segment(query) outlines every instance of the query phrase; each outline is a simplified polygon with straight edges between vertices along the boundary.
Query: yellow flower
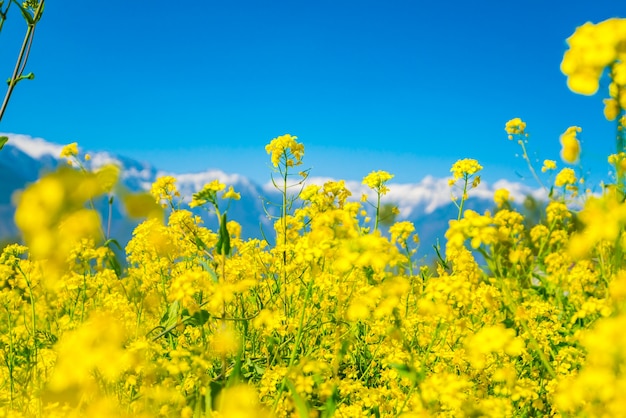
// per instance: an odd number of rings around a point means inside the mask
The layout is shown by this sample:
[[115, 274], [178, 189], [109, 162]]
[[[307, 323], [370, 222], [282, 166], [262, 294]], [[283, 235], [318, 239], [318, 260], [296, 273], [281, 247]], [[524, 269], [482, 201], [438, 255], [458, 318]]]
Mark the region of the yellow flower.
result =
[[557, 175], [555, 179], [555, 187], [561, 187], [569, 185], [575, 185], [577, 179], [574, 170], [570, 168], [563, 168]]
[[613, 98], [603, 99], [604, 106], [605, 104], [604, 113], [605, 117], [608, 121], [612, 121], [616, 119], [620, 111], [620, 107], [618, 101]]
[[267, 153], [271, 155], [271, 160], [274, 167], [278, 167], [280, 160], [284, 159], [285, 165], [289, 167], [293, 166], [300, 165], [304, 152], [304, 145], [296, 141], [298, 137], [286, 134], [275, 138], [265, 147]]
[[516, 118], [509, 120], [505, 125], [505, 130], [509, 136], [509, 139], [512, 139], [512, 135], [520, 134], [524, 134], [526, 126], [526, 123], [521, 120], [521, 118]]
[[544, 160], [543, 165], [541, 171], [545, 173], [546, 172], [550, 170], [555, 170], [557, 166], [556, 165], [556, 161], [552, 160], [546, 160], [548, 159]]
[[155, 203], [153, 196], [147, 193], [139, 193], [137, 194], [126, 194], [122, 196], [122, 201], [127, 215], [131, 218], [144, 218], [144, 217], [161, 219], [163, 215], [163, 208], [159, 205]]
[[60, 156], [62, 158], [67, 158], [76, 157], [78, 154], [78, 147], [76, 142], [73, 142], [63, 147]]
[[456, 180], [463, 178], [468, 178], [478, 172], [483, 168], [476, 160], [472, 159], [462, 159], [454, 163], [450, 171], [453, 175], [453, 178]]
[[[204, 185], [203, 189], [200, 192], [193, 194], [192, 200], [189, 205], [192, 208], [201, 206], [209, 202], [214, 205], [217, 205], [217, 192], [221, 191], [225, 189], [226, 185], [222, 183], [216, 179], [209, 183]], [[226, 199], [226, 195], [232, 192], [233, 195], [238, 195], [231, 187], [229, 191], [225, 192], [224, 197]]]
[[385, 195], [389, 190], [388, 186], [387, 188], [385, 184], [395, 176], [385, 171], [373, 171], [363, 178], [362, 184], [366, 185], [381, 195]]
[[392, 243], [398, 242], [401, 246], [405, 247], [408, 237], [415, 231], [415, 227], [413, 223], [408, 221], [402, 221], [394, 223], [389, 229], [389, 232], [391, 237], [390, 239]]
[[567, 41], [570, 49], [565, 52], [561, 65], [561, 71], [568, 76], [567, 83], [569, 88], [574, 92], [587, 95], [595, 94], [599, 86], [599, 80], [607, 66], [613, 65], [617, 59], [624, 60], [623, 44], [626, 40], [626, 19], [612, 18], [596, 24], [588, 22], [576, 29], [574, 33]]
[[229, 186], [229, 189], [225, 192], [224, 193], [222, 197], [225, 199], [230, 199], [228, 198], [235, 200], [240, 200], [241, 196], [240, 197], [240, 193], [235, 192], [232, 186]]
[[509, 190], [505, 189], [499, 189], [494, 192], [494, 201], [499, 208], [503, 206], [508, 202], [512, 201], [513, 199], [511, 198]]
[[566, 162], [572, 164], [576, 163], [578, 161], [580, 153], [580, 143], [576, 137], [577, 133], [581, 132], [582, 128], [575, 126], [567, 128], [566, 132], [561, 135], [560, 140], [562, 147], [561, 154], [561, 158]]
[[233, 327], [228, 324], [222, 324], [211, 338], [211, 345], [214, 353], [221, 357], [225, 357], [236, 353], [240, 346], [240, 339]]
[[263, 406], [259, 400], [258, 394], [254, 388], [245, 384], [239, 384], [225, 388], [220, 392], [215, 402], [216, 408], [221, 417], [237, 418], [254, 417], [269, 417], [270, 413]]
[[171, 202], [174, 196], [180, 196], [175, 184], [177, 180], [171, 176], [164, 176], [157, 179], [153, 184], [150, 192], [155, 199], [156, 203], [160, 204], [164, 201], [168, 201]]

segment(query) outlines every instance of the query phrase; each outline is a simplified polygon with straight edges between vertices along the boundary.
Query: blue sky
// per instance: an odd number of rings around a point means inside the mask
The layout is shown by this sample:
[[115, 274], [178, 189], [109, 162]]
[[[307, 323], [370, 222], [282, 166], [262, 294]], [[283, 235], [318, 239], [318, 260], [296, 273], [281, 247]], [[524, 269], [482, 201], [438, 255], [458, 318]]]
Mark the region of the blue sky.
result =
[[[614, 126], [602, 117], [604, 90], [592, 98], [571, 93], [559, 68], [567, 39], [580, 24], [626, 15], [626, 7], [618, 0], [574, 1], [306, 1], [200, 1], [183, 4], [156, 0], [89, 2], [88, 8], [66, 0], [48, 1], [27, 68], [37, 78], [19, 84], [0, 127], [0, 131], [32, 135], [58, 143], [78, 142], [83, 149], [111, 151], [153, 163], [160, 168], [176, 172], [190, 172], [213, 168], [244, 174], [263, 184], [269, 179], [269, 159], [263, 148], [272, 138], [290, 132], [306, 145], [305, 165], [315, 175], [358, 180], [371, 171], [381, 169], [395, 173], [397, 182], [417, 182], [425, 175], [447, 176], [451, 164], [459, 158], [476, 158], [485, 167], [483, 179], [530, 177], [513, 142], [507, 141], [503, 128], [506, 121], [516, 116], [527, 120], [533, 159], [558, 159], [560, 134], [570, 125], [582, 126], [583, 168], [598, 176], [607, 173], [606, 155], [613, 150]], [[0, 75], [9, 76], [23, 31], [21, 18], [13, 13], [0, 36]]]

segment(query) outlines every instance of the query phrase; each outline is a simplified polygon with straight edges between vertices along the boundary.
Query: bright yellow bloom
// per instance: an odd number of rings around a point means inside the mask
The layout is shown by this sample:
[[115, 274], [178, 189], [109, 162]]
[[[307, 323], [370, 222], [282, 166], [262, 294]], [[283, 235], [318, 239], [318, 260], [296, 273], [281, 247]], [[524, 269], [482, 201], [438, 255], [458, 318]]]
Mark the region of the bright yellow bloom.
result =
[[626, 155], [623, 151], [618, 154], [613, 154], [608, 157], [608, 162], [615, 167], [618, 172], [622, 172], [626, 171]]
[[229, 324], [221, 324], [210, 339], [212, 348], [214, 353], [221, 357], [229, 356], [236, 353], [240, 346], [240, 339], [234, 328]]
[[494, 192], [494, 201], [499, 208], [503, 206], [508, 202], [512, 201], [513, 200], [508, 189], [499, 189]]
[[97, 180], [102, 191], [106, 193], [110, 192], [118, 181], [120, 174], [120, 168], [116, 165], [112, 164], [108, 164], [101, 167], [95, 172]]
[[147, 193], [138, 193], [136, 194], [126, 194], [122, 196], [122, 201], [127, 215], [131, 218], [144, 218], [144, 217], [161, 219], [163, 214], [163, 208], [159, 205], [155, 203], [153, 196]]
[[415, 231], [415, 227], [413, 223], [408, 221], [401, 221], [395, 223], [389, 228], [389, 232], [391, 237], [391, 242], [394, 243], [398, 242], [401, 246], [406, 247], [406, 242], [410, 235]]
[[454, 163], [450, 171], [453, 175], [453, 178], [456, 180], [463, 178], [468, 178], [473, 175], [480, 171], [483, 167], [474, 159], [462, 159]]
[[545, 173], [546, 172], [550, 170], [554, 170], [557, 168], [556, 161], [552, 160], [546, 160], [548, 159], [544, 160], [543, 165], [541, 171]]
[[223, 199], [227, 199], [240, 200], [241, 196], [240, 193], [235, 192], [232, 186], [229, 186], [228, 190], [222, 195]]
[[578, 161], [580, 153], [580, 144], [576, 136], [582, 129], [576, 126], [572, 126], [567, 129], [566, 132], [561, 135], [560, 140], [562, 147], [561, 154], [561, 158], [566, 162], [572, 164], [576, 163]]
[[605, 104], [604, 113], [605, 117], [608, 121], [612, 121], [616, 119], [620, 112], [620, 107], [618, 101], [613, 98], [603, 99], [604, 106]]
[[515, 118], [508, 121], [505, 126], [505, 130], [509, 136], [509, 139], [512, 139], [512, 136], [518, 134], [523, 134], [525, 133], [526, 123], [521, 120], [521, 118]]
[[[201, 206], [209, 202], [214, 205], [217, 205], [217, 193], [225, 189], [227, 186], [216, 179], [209, 183], [204, 185], [201, 191], [193, 195], [192, 200], [189, 205], [192, 208]], [[224, 193], [224, 197], [232, 191], [233, 195], [237, 195], [232, 188]]]
[[304, 152], [304, 145], [296, 141], [298, 137], [286, 134], [275, 138], [265, 147], [267, 153], [271, 155], [271, 160], [274, 167], [278, 167], [279, 164], [282, 158], [286, 166], [288, 167], [300, 165]]
[[257, 392], [253, 387], [245, 384], [239, 384], [234, 386], [228, 387], [221, 391], [215, 403], [220, 417], [237, 418], [257, 417], [261, 418], [270, 416], [269, 412], [265, 410], [259, 399]]
[[599, 80], [606, 67], [613, 64], [617, 60], [625, 59], [623, 45], [626, 40], [626, 19], [612, 18], [596, 24], [588, 22], [577, 28], [573, 35], [566, 40], [570, 48], [565, 53], [561, 65], [561, 71], [568, 76], [567, 84], [570, 89], [577, 93], [588, 95], [595, 94], [599, 86]]
[[60, 156], [62, 158], [67, 158], [76, 157], [78, 154], [78, 147], [76, 142], [73, 142], [63, 147]]
[[385, 195], [390, 189], [385, 184], [395, 176], [385, 171], [373, 171], [363, 178], [362, 184], [366, 185], [381, 195]]
[[150, 192], [155, 199], [156, 203], [162, 203], [163, 201], [167, 201], [171, 202], [174, 196], [180, 196], [175, 184], [177, 180], [171, 176], [164, 176], [157, 179], [153, 184]]
[[563, 168], [557, 175], [555, 179], [555, 187], [561, 187], [569, 185], [576, 185], [577, 179], [574, 170], [570, 168]]

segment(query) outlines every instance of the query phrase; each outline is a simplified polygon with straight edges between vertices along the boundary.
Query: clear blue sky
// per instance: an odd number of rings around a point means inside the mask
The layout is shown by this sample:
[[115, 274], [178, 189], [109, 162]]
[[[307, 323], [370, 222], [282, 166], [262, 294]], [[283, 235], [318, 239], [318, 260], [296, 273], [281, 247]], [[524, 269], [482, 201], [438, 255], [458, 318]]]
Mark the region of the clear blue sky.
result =
[[[529, 147], [538, 159], [558, 159], [560, 134], [570, 125], [583, 126], [583, 164], [597, 173], [606, 173], [605, 155], [613, 149], [613, 126], [602, 118], [602, 93], [589, 98], [571, 93], [559, 68], [567, 39], [581, 23], [626, 15], [626, 6], [619, 0], [447, 1], [211, 1], [182, 2], [137, 0], [78, 3], [66, 0], [49, 0], [37, 34], [27, 70], [35, 72], [36, 80], [20, 82], [0, 127], [0, 131], [33, 135], [58, 143], [78, 142], [85, 149], [110, 151], [154, 163], [157, 167], [181, 173], [213, 168], [248, 175], [262, 183], [269, 179], [268, 158], [263, 148], [273, 137], [286, 133], [296, 134], [306, 147], [305, 167], [312, 167], [312, 174], [358, 180], [372, 170], [384, 169], [396, 174], [396, 182], [417, 182], [426, 174], [445, 176], [457, 158], [476, 158], [485, 166], [484, 179], [516, 178], [515, 170], [528, 174], [516, 153], [519, 148], [507, 140], [503, 128], [508, 118], [523, 117], [532, 135]], [[0, 37], [0, 77], [9, 77], [22, 33], [22, 19], [14, 12]]]

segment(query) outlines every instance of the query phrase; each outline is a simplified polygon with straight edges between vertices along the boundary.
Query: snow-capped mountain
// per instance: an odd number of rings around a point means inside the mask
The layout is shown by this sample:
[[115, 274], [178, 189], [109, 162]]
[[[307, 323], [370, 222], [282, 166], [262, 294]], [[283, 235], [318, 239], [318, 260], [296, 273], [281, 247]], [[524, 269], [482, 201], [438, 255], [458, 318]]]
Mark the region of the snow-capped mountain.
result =
[[[230, 218], [242, 224], [242, 235], [246, 238], [267, 236], [272, 237], [274, 232], [266, 211], [268, 207], [265, 201], [280, 202], [280, 196], [271, 183], [260, 185], [237, 173], [226, 173], [218, 169], [213, 169], [202, 172], [178, 174], [165, 172], [149, 164], [106, 152], [88, 151], [92, 158], [86, 165], [90, 168], [97, 168], [105, 164], [114, 163], [121, 168], [121, 182], [130, 191], [147, 191], [155, 180], [161, 175], [173, 175], [177, 180], [177, 186], [186, 203], [190, 201], [192, 194], [200, 190], [205, 184], [217, 179], [241, 193], [241, 200], [232, 203], [228, 212]], [[15, 239], [18, 233], [13, 222], [14, 207], [10, 197], [16, 192], [24, 188], [45, 172], [67, 163], [59, 157], [63, 146], [25, 135], [11, 134], [0, 134], [8, 136], [9, 140], [0, 153], [0, 241]], [[452, 202], [448, 179], [428, 176], [416, 184], [401, 184], [389, 183], [389, 191], [382, 202], [396, 205], [400, 212], [397, 220], [408, 220], [414, 223], [421, 240], [422, 254], [429, 253], [432, 245], [438, 240], [443, 243], [449, 219], [456, 219], [459, 210]], [[541, 200], [545, 192], [518, 183], [502, 180], [491, 184], [483, 183], [471, 191], [471, 197], [464, 207], [482, 212], [493, 207], [493, 194], [496, 189], [505, 188], [509, 190], [515, 202], [522, 203], [528, 194]], [[128, 240], [134, 225], [124, 216], [122, 208], [116, 207], [114, 211], [113, 233], [122, 243]], [[374, 199], [374, 193], [359, 181], [346, 181], [346, 186], [352, 193], [352, 198], [358, 200], [364, 193]], [[333, 179], [320, 177], [307, 178], [307, 184], [320, 184]], [[206, 216], [207, 227], [216, 227], [215, 219]]]

